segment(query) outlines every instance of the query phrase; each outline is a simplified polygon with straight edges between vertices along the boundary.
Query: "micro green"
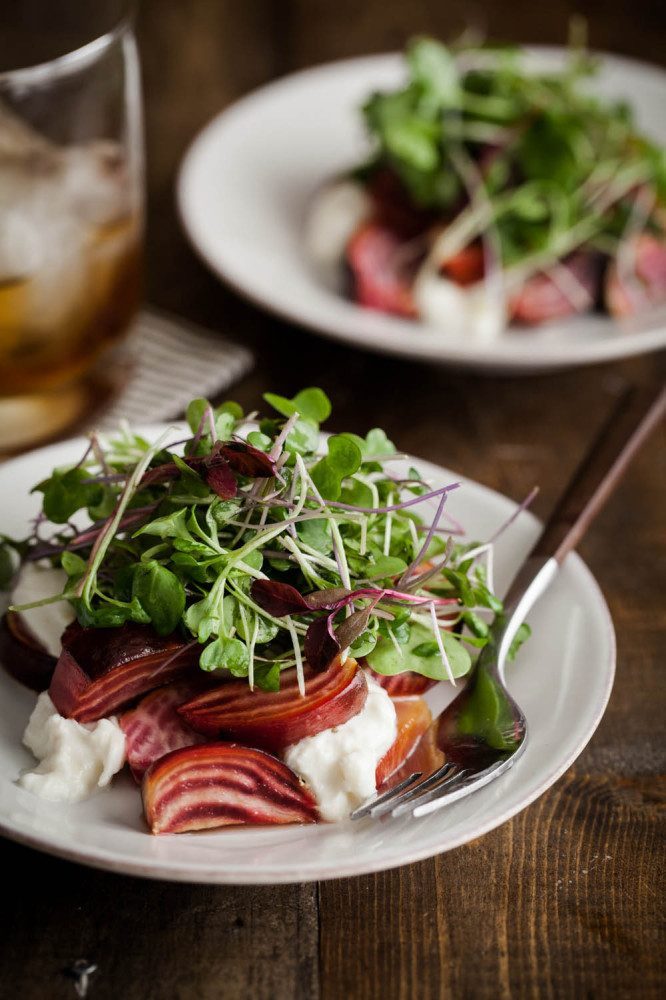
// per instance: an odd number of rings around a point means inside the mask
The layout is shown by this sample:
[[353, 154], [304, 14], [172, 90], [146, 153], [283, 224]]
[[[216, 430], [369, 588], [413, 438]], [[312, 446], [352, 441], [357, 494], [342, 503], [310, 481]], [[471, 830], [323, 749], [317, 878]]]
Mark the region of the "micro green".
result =
[[436, 679], [465, 674], [471, 663], [469, 648], [486, 644], [487, 630], [482, 613], [502, 609], [477, 559], [489, 546], [446, 544], [442, 519], [453, 484], [429, 487], [413, 468], [400, 480], [394, 445], [381, 429], [373, 428], [364, 437], [349, 432], [323, 437], [319, 425], [330, 413], [330, 403], [321, 389], [307, 388], [292, 398], [267, 393], [266, 400], [278, 416], [262, 417], [249, 426], [239, 405], [229, 402], [216, 407], [204, 399], [194, 400], [187, 409], [190, 438], [174, 428], [152, 444], [126, 430], [89, 448], [75, 467], [57, 469], [36, 488], [42, 495], [42, 509], [32, 534], [24, 541], [2, 540], [0, 569], [8, 580], [18, 560], [48, 560], [68, 576], [62, 592], [49, 600], [69, 599], [82, 626], [112, 628], [131, 622], [151, 625], [161, 636], [173, 633], [199, 645], [202, 671], [245, 678], [252, 687], [278, 691], [282, 670], [296, 669], [302, 687], [304, 662], [323, 670], [333, 657], [348, 650], [380, 675], [412, 670]]
[[373, 146], [370, 160], [356, 174], [368, 185], [388, 172], [397, 178], [411, 204], [442, 220], [446, 228], [427, 258], [434, 268], [492, 231], [509, 290], [580, 248], [614, 247], [610, 254], [617, 253], [618, 238], [631, 230], [632, 215], [641, 204], [649, 204], [640, 228], [664, 234], [663, 199], [666, 188], [666, 155], [659, 145], [639, 133], [626, 102], [592, 95], [588, 83], [598, 69], [598, 62], [575, 46], [562, 69], [534, 71], [519, 52], [506, 46], [446, 46], [431, 38], [416, 38], [406, 50], [407, 80], [396, 89], [371, 94], [363, 106], [364, 120]]

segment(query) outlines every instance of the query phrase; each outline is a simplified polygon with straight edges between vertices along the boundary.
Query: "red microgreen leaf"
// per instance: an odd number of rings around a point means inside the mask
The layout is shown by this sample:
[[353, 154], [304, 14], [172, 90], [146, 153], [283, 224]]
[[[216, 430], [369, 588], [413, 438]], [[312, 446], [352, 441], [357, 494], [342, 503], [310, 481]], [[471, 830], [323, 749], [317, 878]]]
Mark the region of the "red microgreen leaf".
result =
[[216, 457], [206, 464], [203, 470], [203, 476], [206, 482], [216, 494], [224, 500], [228, 500], [234, 498], [237, 492], [237, 483], [234, 473], [229, 465], [223, 457]]
[[305, 599], [296, 588], [288, 584], [270, 580], [254, 580], [251, 586], [251, 595], [253, 600], [264, 610], [275, 617], [280, 617], [292, 614], [300, 614], [307, 613], [310, 609]]
[[244, 442], [227, 442], [219, 447], [219, 453], [224, 457], [235, 472], [250, 478], [268, 478], [274, 476], [276, 472], [275, 465], [266, 453]]
[[315, 671], [324, 671], [340, 651], [340, 645], [333, 630], [332, 624], [335, 611], [321, 617], [310, 624], [305, 637], [304, 646], [304, 651], [307, 662]]

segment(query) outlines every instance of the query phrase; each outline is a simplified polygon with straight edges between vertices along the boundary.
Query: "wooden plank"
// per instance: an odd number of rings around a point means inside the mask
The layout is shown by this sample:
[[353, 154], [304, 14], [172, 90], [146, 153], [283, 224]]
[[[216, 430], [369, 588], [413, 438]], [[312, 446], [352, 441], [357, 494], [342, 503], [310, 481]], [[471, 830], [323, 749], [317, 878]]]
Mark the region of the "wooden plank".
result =
[[0, 938], [0, 997], [15, 1000], [72, 1000], [75, 996], [74, 981], [63, 972], [84, 957], [99, 966], [90, 978], [89, 997], [95, 1000], [241, 1000], [318, 1000], [317, 905], [316, 886], [242, 887], [206, 886], [147, 881], [83, 868], [4, 842], [2, 848], [3, 872], [16, 872], [20, 879], [13, 892], [3, 892], [3, 932]]

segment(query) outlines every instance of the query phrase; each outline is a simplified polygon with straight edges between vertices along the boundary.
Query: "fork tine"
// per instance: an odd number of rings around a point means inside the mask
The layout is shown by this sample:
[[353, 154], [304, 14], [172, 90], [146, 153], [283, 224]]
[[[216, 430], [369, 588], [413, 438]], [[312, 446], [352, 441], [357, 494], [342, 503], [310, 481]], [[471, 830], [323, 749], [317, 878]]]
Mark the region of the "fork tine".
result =
[[399, 797], [400, 793], [402, 792], [422, 776], [422, 772], [414, 772], [408, 776], [392, 788], [379, 795], [376, 795], [351, 812], [350, 819], [355, 820], [371, 814], [375, 808], [387, 802]]
[[470, 776], [471, 770], [454, 766], [451, 771], [435, 784], [426, 787], [422, 784], [417, 785], [402, 797], [392, 810], [392, 816], [399, 816], [414, 810], [416, 805], [423, 801], [428, 801], [449, 793], [449, 790], [456, 787]]
[[401, 804], [421, 790], [430, 788], [449, 776], [456, 766], [450, 762], [447, 762], [438, 769], [416, 783], [404, 788], [398, 786], [381, 796], [381, 800], [374, 800], [369, 803], [367, 813], [375, 818], [393, 810], [393, 808]]
[[514, 761], [513, 756], [509, 758], [497, 761], [481, 772], [467, 772], [467, 775], [461, 774], [457, 776], [460, 780], [454, 782], [443, 789], [441, 785], [425, 794], [413, 796], [404, 808], [394, 811], [394, 815], [410, 810], [415, 818], [427, 815], [468, 795], [487, 784], [510, 767]]

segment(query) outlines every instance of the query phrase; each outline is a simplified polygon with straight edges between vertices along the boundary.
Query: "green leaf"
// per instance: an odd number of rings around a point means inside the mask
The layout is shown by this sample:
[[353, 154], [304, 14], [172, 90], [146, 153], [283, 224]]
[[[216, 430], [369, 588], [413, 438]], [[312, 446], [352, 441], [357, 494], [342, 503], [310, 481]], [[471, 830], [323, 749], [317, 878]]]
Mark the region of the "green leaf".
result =
[[287, 418], [297, 413], [306, 420], [318, 425], [323, 422], [331, 415], [331, 405], [329, 399], [321, 389], [314, 387], [302, 390], [291, 400], [285, 397], [271, 393], [266, 393], [263, 398], [278, 412]]
[[215, 417], [219, 416], [222, 414], [227, 413], [234, 417], [235, 422], [243, 419], [244, 415], [243, 408], [236, 402], [232, 400], [227, 400], [215, 408]]
[[420, 84], [422, 90], [421, 107], [431, 113], [458, 106], [460, 99], [460, 85], [458, 71], [454, 57], [446, 47], [434, 39], [420, 38], [409, 46], [407, 57], [413, 80]]
[[213, 502], [210, 506], [209, 511], [210, 515], [218, 526], [222, 527], [230, 520], [236, 518], [239, 512], [240, 504], [238, 500], [229, 500], [225, 501], [220, 499]]
[[271, 449], [273, 442], [271, 438], [260, 431], [252, 431], [247, 436], [248, 443], [259, 450], [267, 452]]
[[[433, 638], [432, 631], [416, 621], [411, 627], [411, 632], [408, 642], [401, 648], [402, 656], [398, 653], [390, 639], [380, 637], [375, 648], [367, 657], [368, 664], [376, 672], [383, 675], [393, 675], [408, 671], [413, 671], [435, 680], [444, 680], [449, 677], [440, 655], [436, 642]], [[447, 632], [440, 632], [454, 678], [467, 674], [471, 666], [470, 654], [453, 635]], [[429, 645], [430, 655], [423, 655], [423, 646], [432, 642], [434, 647]]]
[[141, 606], [148, 615], [156, 631], [161, 635], [167, 635], [173, 632], [180, 621], [185, 609], [185, 591], [182, 584], [176, 575], [168, 569], [155, 561], [138, 565], [133, 577], [132, 590], [133, 597], [137, 598]]
[[188, 405], [186, 411], [186, 419], [193, 434], [196, 434], [200, 426], [205, 413], [208, 408], [212, 408], [208, 400], [204, 398], [198, 398], [191, 401]]
[[101, 497], [88, 504], [88, 514], [92, 520], [104, 520], [112, 514], [115, 508], [118, 498], [117, 493], [111, 488], [104, 486], [100, 486], [101, 493]]
[[470, 630], [474, 636], [481, 638], [487, 638], [489, 631], [489, 626], [480, 616], [473, 612], [467, 611], [462, 614], [461, 618], [464, 623]]
[[369, 431], [366, 436], [363, 451], [364, 458], [371, 456], [374, 458], [392, 456], [396, 451], [395, 446], [382, 429], [378, 428], [374, 428]]
[[320, 436], [317, 426], [305, 420], [298, 420], [286, 440], [284, 447], [287, 452], [296, 453], [305, 456], [316, 452], [319, 445]]
[[275, 638], [279, 630], [279, 626], [260, 615], [248, 610], [245, 613], [245, 619], [239, 613], [234, 620], [238, 635], [247, 642], [250, 642], [254, 633], [255, 625], [255, 619], [257, 628], [255, 642], [260, 645], [270, 642]]
[[358, 638], [350, 647], [350, 652], [353, 657], [357, 659], [366, 656], [373, 651], [377, 643], [378, 638], [376, 634], [370, 631], [366, 631], [363, 635]]
[[342, 434], [328, 438], [328, 453], [310, 471], [311, 477], [322, 497], [329, 500], [337, 500], [340, 496], [343, 480], [358, 470], [362, 461], [362, 456], [359, 447], [349, 436]]
[[255, 686], [264, 691], [272, 693], [277, 693], [280, 689], [280, 666], [278, 662], [272, 664], [262, 663], [255, 664], [254, 673], [254, 678]]
[[86, 561], [73, 552], [66, 551], [61, 554], [61, 566], [70, 578], [82, 575], [86, 571], [87, 565]]
[[366, 562], [366, 569], [358, 573], [361, 577], [371, 581], [382, 580], [399, 575], [406, 570], [407, 564], [404, 560], [397, 557], [387, 556], [381, 555], [371, 562]]
[[178, 538], [193, 541], [192, 536], [187, 525], [191, 509], [184, 507], [170, 514], [157, 518], [140, 528], [134, 533], [133, 537], [144, 535], [156, 536], [162, 538]]
[[415, 118], [411, 118], [398, 122], [392, 122], [385, 127], [383, 138], [388, 151], [397, 159], [408, 165], [415, 170], [425, 172], [434, 171], [439, 166], [440, 158], [438, 143], [439, 129], [434, 130], [429, 122], [422, 122]]
[[332, 544], [330, 524], [324, 519], [317, 519], [319, 518], [304, 521], [296, 525], [296, 531], [301, 541], [305, 544], [315, 549], [323, 554], [328, 555], [332, 550]]
[[233, 676], [244, 677], [248, 675], [249, 661], [249, 652], [247, 646], [240, 640], [236, 638], [218, 638], [204, 648], [200, 656], [199, 664], [202, 670], [210, 672], [222, 669], [228, 670]]
[[65, 524], [77, 511], [102, 502], [104, 495], [104, 489], [100, 484], [86, 482], [90, 477], [90, 472], [82, 467], [65, 471], [55, 470], [49, 479], [35, 487], [33, 491], [43, 492], [43, 511], [54, 524]]
[[228, 440], [232, 435], [236, 426], [236, 420], [232, 413], [224, 411], [215, 417], [215, 428], [218, 439], [222, 441]]

